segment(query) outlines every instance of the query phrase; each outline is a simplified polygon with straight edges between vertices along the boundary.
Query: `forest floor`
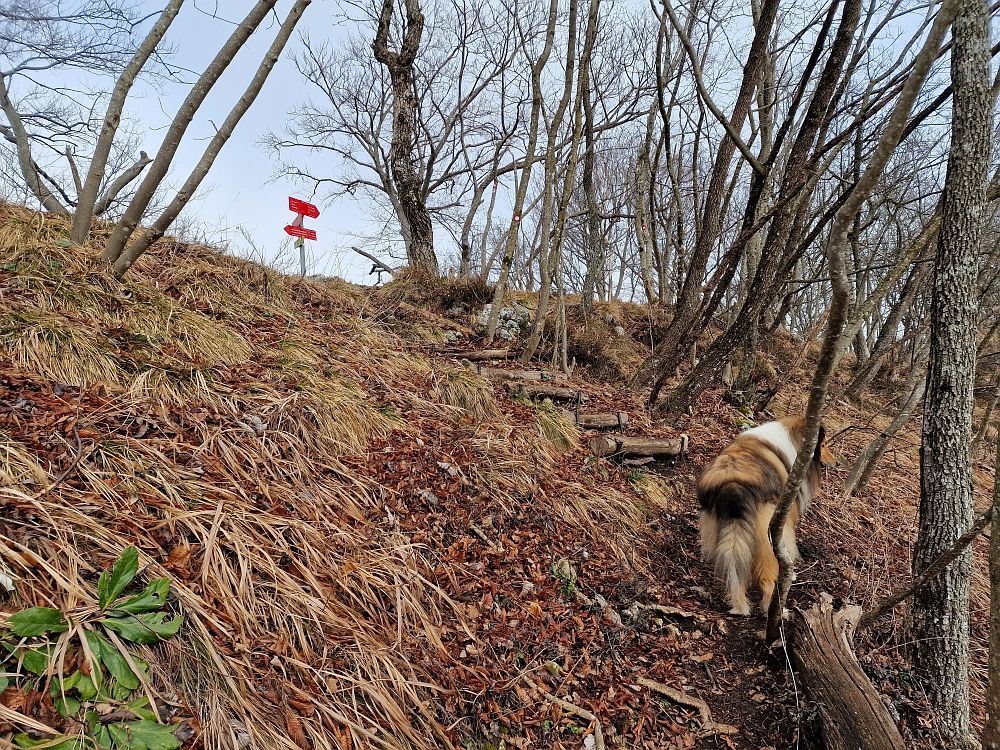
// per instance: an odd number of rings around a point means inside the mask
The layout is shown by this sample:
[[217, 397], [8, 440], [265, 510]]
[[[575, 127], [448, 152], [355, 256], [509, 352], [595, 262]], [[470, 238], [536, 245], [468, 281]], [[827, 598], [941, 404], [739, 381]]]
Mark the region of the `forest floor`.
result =
[[[607, 747], [819, 748], [815, 710], [789, 673], [784, 654], [768, 653], [760, 636], [764, 619], [728, 616], [717, 580], [699, 558], [694, 482], [701, 470], [748, 422], [714, 390], [675, 426], [652, 421], [625, 375], [643, 355], [656, 322], [640, 307], [606, 304], [590, 322], [573, 318], [571, 349], [578, 362], [570, 384], [590, 396], [587, 412], [626, 411], [628, 436], [689, 437], [688, 454], [672, 462], [634, 469], [588, 455], [585, 435], [548, 404], [533, 404], [463, 367], [459, 350], [481, 347], [470, 313], [487, 298], [475, 285], [446, 282], [431, 287], [403, 278], [377, 290], [286, 276], [199, 247], [162, 241], [119, 283], [67, 246], [68, 227], [58, 220], [5, 206], [0, 217], [0, 572], [17, 579], [17, 595], [0, 600], [0, 618], [31, 605], [66, 607], [96, 591], [97, 577], [130, 543], [139, 547], [142, 575], [171, 577], [171, 607], [186, 618], [175, 640], [141, 649], [155, 688], [194, 732], [185, 747], [448, 748], [595, 748], [595, 715]], [[894, 414], [893, 382], [879, 382], [863, 408], [836, 401], [825, 419], [831, 447], [843, 462], [824, 474], [823, 491], [799, 529], [800, 565], [791, 605], [810, 605], [822, 591], [867, 607], [907, 580], [919, 485], [919, 420], [900, 433], [861, 496], [842, 498], [846, 466]], [[935, 732], [920, 691], [896, 646], [903, 638], [901, 607], [857, 644], [860, 660], [914, 748]], [[803, 409], [812, 365], [811, 345], [779, 335], [762, 351], [761, 387], [782, 380], [770, 412], [782, 417]], [[22, 728], [17, 712], [71, 736], [81, 725], [56, 711], [41, 683], [12, 683], [0, 696], [0, 742]], [[984, 542], [975, 545], [973, 715], [981, 726], [988, 602]], [[649, 687], [651, 680], [705, 701], [715, 722], [734, 726], [729, 734], [708, 733], [698, 710]], [[990, 460], [977, 465], [977, 504], [987, 506], [992, 484]]]

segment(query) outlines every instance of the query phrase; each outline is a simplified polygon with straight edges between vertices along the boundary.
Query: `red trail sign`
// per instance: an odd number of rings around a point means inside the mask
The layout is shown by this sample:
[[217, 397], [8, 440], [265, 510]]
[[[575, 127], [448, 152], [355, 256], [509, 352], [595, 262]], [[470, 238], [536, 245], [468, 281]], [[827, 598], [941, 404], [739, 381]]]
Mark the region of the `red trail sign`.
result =
[[309, 229], [299, 226], [287, 225], [284, 229], [287, 234], [293, 236], [315, 241], [317, 238], [316, 230]]
[[318, 208], [313, 204], [291, 197], [289, 197], [289, 210], [295, 213], [302, 214], [309, 218], [318, 218], [320, 214]]

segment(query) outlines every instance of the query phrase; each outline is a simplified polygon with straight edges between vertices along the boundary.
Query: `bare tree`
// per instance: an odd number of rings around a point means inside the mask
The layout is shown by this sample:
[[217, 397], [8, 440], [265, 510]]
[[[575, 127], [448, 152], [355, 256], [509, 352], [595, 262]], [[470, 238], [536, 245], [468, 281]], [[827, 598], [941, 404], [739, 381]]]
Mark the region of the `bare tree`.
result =
[[[175, 0], [168, 5], [138, 51], [133, 51], [130, 35], [139, 18], [135, 6], [125, 0], [84, 0], [72, 6], [53, 0], [26, 0], [0, 7], [0, 107], [8, 123], [0, 125], [0, 135], [14, 147], [17, 176], [31, 196], [47, 211], [63, 215], [78, 214], [89, 222], [92, 215], [105, 213], [151, 161], [143, 154], [128, 165], [120, 165], [109, 176], [107, 170], [114, 132], [97, 140], [100, 157], [92, 161], [93, 168], [85, 184], [81, 182], [73, 152], [90, 139], [92, 122], [83, 94], [75, 98], [68, 89], [44, 82], [38, 75], [77, 69], [89, 75], [116, 75], [124, 68], [133, 81], [181, 3]], [[122, 114], [113, 95], [109, 113], [116, 130]], [[66, 160], [62, 173], [54, 172], [50, 165]], [[143, 60], [137, 67], [126, 64], [129, 58]], [[15, 84], [23, 84], [20, 98], [14, 93]], [[50, 158], [41, 160], [36, 151], [44, 150]]]
[[115, 274], [123, 275], [145, 251], [166, 232], [195, 193], [237, 125], [256, 99], [306, 8], [313, 0], [296, 0], [246, 90], [212, 138], [199, 161], [173, 199], [150, 226], [141, 230], [137, 236], [114, 262]]
[[[961, 530], [973, 522], [973, 492], [971, 456], [973, 394], [978, 315], [977, 280], [978, 253], [983, 236], [992, 127], [992, 105], [989, 82], [989, 11], [985, 0], [960, 0], [954, 24], [951, 67], [953, 106], [950, 152], [944, 190], [942, 223], [937, 247], [932, 299], [930, 349], [921, 450], [921, 494], [918, 533], [913, 552], [914, 578], [955, 542]], [[935, 711], [939, 732], [949, 747], [969, 747], [969, 596], [971, 552], [967, 550], [951, 567], [915, 594], [910, 606], [911, 660]]]
[[[116, 223], [105, 245], [102, 260], [111, 265], [115, 275], [122, 276], [149, 245], [141, 236], [126, 252], [126, 247], [166, 175], [188, 127], [210, 91], [254, 31], [273, 9], [278, 0], [258, 0], [245, 18], [241, 21], [199, 78], [183, 102], [167, 130], [153, 162], [120, 219]], [[191, 193], [204, 176], [218, 152], [256, 96], [277, 59], [276, 52], [280, 52], [305, 7], [297, 2], [279, 32], [275, 41], [243, 96], [206, 150], [205, 155], [195, 168], [185, 187], [161, 217], [161, 221], [149, 236], [162, 234], [185, 202], [190, 199]]]
[[398, 200], [408, 229], [407, 254], [411, 268], [437, 276], [439, 272], [438, 261], [434, 251], [433, 227], [421, 191], [421, 183], [413, 164], [417, 101], [414, 92], [414, 64], [419, 48], [424, 25], [424, 17], [418, 0], [405, 0], [406, 16], [402, 42], [398, 52], [390, 51], [388, 45], [395, 0], [383, 0], [381, 13], [373, 46], [375, 58], [388, 70], [392, 83], [393, 105], [393, 133], [389, 161], [398, 194]]

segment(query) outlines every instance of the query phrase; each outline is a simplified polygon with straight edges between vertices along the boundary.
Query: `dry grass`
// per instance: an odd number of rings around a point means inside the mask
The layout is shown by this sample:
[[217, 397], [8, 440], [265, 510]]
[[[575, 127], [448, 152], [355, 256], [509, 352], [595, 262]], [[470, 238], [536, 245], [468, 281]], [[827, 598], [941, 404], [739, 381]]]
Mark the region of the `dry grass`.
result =
[[[410, 444], [432, 424], [459, 423], [468, 432], [466, 476], [488, 488], [497, 508], [537, 489], [539, 476], [551, 472], [566, 450], [577, 449], [576, 429], [552, 409], [543, 409], [525, 426], [503, 414], [491, 389], [478, 375], [439, 367], [411, 353], [362, 293], [344, 284], [291, 279], [203, 248], [163, 242], [153, 248], [122, 283], [107, 279], [87, 253], [68, 247], [65, 221], [3, 206], [0, 217], [0, 365], [29, 384], [43, 416], [58, 407], [65, 416], [39, 432], [28, 419], [0, 438], [0, 562], [17, 580], [18, 596], [4, 605], [10, 611], [35, 604], [62, 606], [95, 599], [96, 574], [134, 543], [149, 577], [169, 576], [185, 625], [174, 641], [145, 651], [160, 692], [181, 694], [198, 718], [206, 748], [242, 748], [247, 737], [260, 748], [296, 748], [288, 726], [298, 722], [314, 749], [451, 747], [436, 701], [446, 693], [422, 668], [430, 659], [448, 661], [441, 640], [465, 628], [461, 613], [438, 586], [427, 551], [402, 534], [386, 504], [393, 492], [351, 466], [365, 465], [386, 442]], [[561, 479], [537, 500], [583, 532], [624, 548], [638, 539], [646, 514], [631, 498], [613, 489], [600, 493]], [[84, 449], [71, 478], [44, 494], [77, 451], [70, 428], [83, 434]], [[52, 396], [52, 387], [72, 387], [72, 398]]]

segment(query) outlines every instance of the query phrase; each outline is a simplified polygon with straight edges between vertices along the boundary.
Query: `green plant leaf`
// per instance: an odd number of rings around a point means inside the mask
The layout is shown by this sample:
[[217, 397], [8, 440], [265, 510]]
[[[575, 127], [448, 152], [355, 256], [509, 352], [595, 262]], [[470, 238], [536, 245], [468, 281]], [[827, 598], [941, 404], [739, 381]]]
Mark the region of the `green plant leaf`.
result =
[[118, 683], [122, 687], [130, 691], [139, 687], [140, 681], [117, 648], [109, 641], [102, 636], [98, 635], [97, 640], [99, 644], [101, 661]]
[[71, 676], [63, 678], [61, 681], [57, 677], [50, 682], [50, 696], [54, 698], [59, 695], [74, 689], [79, 681], [80, 672], [74, 672]]
[[6, 676], [0, 676], [0, 693], [3, 693], [7, 688], [9, 684], [9, 678]]
[[108, 725], [111, 736], [116, 745], [134, 750], [175, 750], [181, 746], [181, 742], [172, 734], [173, 727], [169, 725], [161, 725], [149, 720], [136, 721]]
[[44, 674], [49, 664], [51, 653], [51, 647], [47, 647], [43, 649], [25, 649], [23, 652], [23, 664], [25, 668], [32, 673], [40, 676]]
[[167, 577], [153, 580], [140, 595], [131, 598], [114, 608], [114, 612], [121, 611], [137, 615], [161, 609], [166, 604], [166, 600], [170, 587], [170, 581]]
[[69, 627], [61, 611], [52, 608], [40, 607], [34, 607], [18, 612], [10, 617], [11, 629], [15, 634], [21, 637], [30, 637], [42, 635], [48, 632], [57, 633], [65, 632]]
[[67, 718], [76, 714], [80, 709], [81, 704], [79, 700], [72, 696], [63, 696], [61, 695], [53, 699], [53, 703], [57, 711], [63, 718]]
[[97, 695], [98, 691], [96, 686], [91, 676], [78, 672], [80, 676], [75, 687], [82, 701], [89, 701]]
[[44, 745], [46, 750], [80, 750], [85, 747], [82, 742], [76, 738], [66, 738], [56, 744], [51, 744], [60, 738], [34, 740], [26, 734], [18, 734], [13, 737], [15, 745], [19, 748], [31, 748]]
[[100, 621], [108, 628], [116, 632], [124, 639], [134, 643], [145, 645], [153, 644], [175, 635], [182, 623], [183, 618], [178, 616], [166, 621], [167, 613], [158, 612], [144, 614], [137, 617], [130, 616], [109, 618]]
[[99, 603], [101, 610], [105, 609], [119, 597], [134, 578], [138, 571], [138, 552], [136, 546], [130, 546], [123, 551], [110, 572], [106, 571], [101, 574], [98, 585]]

